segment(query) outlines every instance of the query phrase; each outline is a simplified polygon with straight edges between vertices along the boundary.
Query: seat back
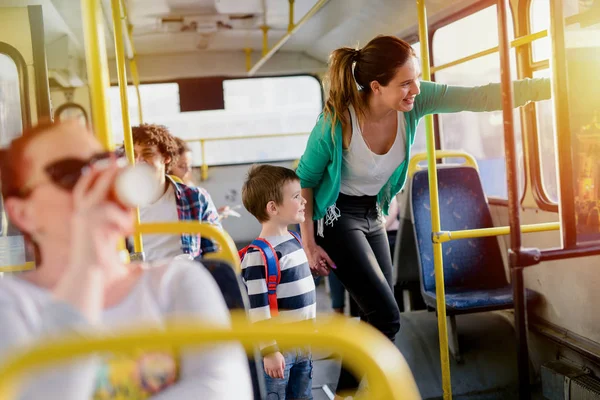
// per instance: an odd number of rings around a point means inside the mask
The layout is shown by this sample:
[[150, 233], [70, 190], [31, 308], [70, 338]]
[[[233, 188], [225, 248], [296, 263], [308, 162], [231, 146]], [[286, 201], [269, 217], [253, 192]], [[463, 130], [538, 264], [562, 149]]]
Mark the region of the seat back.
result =
[[[450, 241], [442, 244], [445, 287], [448, 293], [459, 291], [492, 289], [507, 286], [507, 281], [497, 237], [487, 237]], [[438, 166], [438, 179], [441, 228], [445, 231], [453, 231], [493, 227], [491, 215], [477, 170], [468, 166]], [[413, 218], [415, 237], [417, 244], [422, 291], [435, 292], [435, 286], [431, 217], [427, 169], [414, 174], [411, 185], [411, 211]]]
[[414, 285], [419, 283], [420, 278], [418, 264], [417, 247], [415, 241], [413, 223], [410, 211], [410, 188], [405, 188], [397, 197], [399, 209], [399, 225], [397, 233], [393, 261], [394, 268], [397, 273], [396, 285], [403, 289], [409, 289]]
[[[249, 309], [249, 302], [245, 287], [241, 279], [236, 273], [232, 266], [221, 260], [197, 258], [207, 269], [215, 280], [221, 291], [227, 305], [230, 310]], [[261, 400], [265, 398], [266, 391], [262, 363], [262, 357], [258, 349], [254, 353], [254, 357], [249, 357], [249, 367], [252, 381], [255, 400]]]

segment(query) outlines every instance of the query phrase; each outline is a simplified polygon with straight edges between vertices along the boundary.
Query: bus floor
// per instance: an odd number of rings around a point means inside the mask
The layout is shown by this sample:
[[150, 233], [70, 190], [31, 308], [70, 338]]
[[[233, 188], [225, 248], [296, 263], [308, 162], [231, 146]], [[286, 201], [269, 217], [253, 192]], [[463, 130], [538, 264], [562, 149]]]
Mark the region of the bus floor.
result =
[[[512, 310], [502, 312], [491, 312], [458, 316], [459, 340], [464, 359], [463, 363], [458, 364], [451, 358], [451, 368], [453, 400], [491, 400], [518, 399], [517, 387], [518, 377], [516, 369], [516, 345], [512, 323], [513, 317]], [[443, 399], [439, 354], [436, 313], [426, 311], [414, 311], [401, 314], [401, 328], [396, 339], [396, 345], [405, 358], [412, 372], [424, 400]], [[332, 400], [340, 370], [340, 359], [325, 349], [313, 349], [313, 400]], [[322, 280], [317, 286], [317, 314], [324, 314], [333, 312], [329, 295], [325, 284]], [[531, 387], [531, 400], [542, 400], [541, 388], [539, 382]], [[346, 301], [346, 316], [350, 313]]]
[[[313, 352], [313, 373], [312, 392], [314, 400], [328, 400], [333, 399], [333, 395], [335, 391], [340, 370], [340, 359], [334, 356], [331, 352], [326, 349], [315, 349]], [[320, 314], [332, 313], [331, 301], [327, 286], [324, 279], [320, 279], [316, 281], [317, 313]]]

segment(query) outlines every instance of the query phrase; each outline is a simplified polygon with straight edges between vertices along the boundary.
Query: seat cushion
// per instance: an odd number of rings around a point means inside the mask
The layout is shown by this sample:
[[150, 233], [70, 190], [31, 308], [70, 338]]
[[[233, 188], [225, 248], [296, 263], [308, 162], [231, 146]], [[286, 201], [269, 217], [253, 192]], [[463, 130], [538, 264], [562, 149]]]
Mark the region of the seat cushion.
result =
[[[513, 296], [513, 289], [511, 284], [501, 288], [482, 290], [462, 290], [454, 288], [446, 292], [446, 300], [447, 310], [466, 311], [474, 312], [495, 309], [509, 309], [514, 307]], [[426, 291], [425, 294], [427, 304], [436, 309], [436, 293], [432, 291]], [[533, 302], [539, 297], [538, 293], [529, 289], [526, 289], [527, 302]]]

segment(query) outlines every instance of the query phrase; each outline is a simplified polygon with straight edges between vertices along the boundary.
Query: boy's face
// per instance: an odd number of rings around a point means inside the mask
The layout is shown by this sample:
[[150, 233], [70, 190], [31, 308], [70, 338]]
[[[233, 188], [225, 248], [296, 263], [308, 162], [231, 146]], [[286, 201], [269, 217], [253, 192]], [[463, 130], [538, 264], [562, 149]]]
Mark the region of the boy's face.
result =
[[282, 190], [283, 198], [282, 204], [276, 205], [277, 212], [270, 217], [276, 220], [282, 224], [288, 225], [302, 223], [305, 219], [305, 208], [306, 200], [301, 195], [301, 186], [299, 181], [295, 180], [293, 181], [289, 181], [285, 183]]
[[166, 159], [161, 153], [156, 145], [149, 145], [141, 143], [134, 143], [134, 150], [136, 163], [145, 163], [152, 167], [154, 170], [158, 181], [163, 181], [166, 173], [166, 165], [171, 161], [170, 158]]
[[184, 183], [186, 183], [190, 180], [191, 176], [192, 164], [192, 156], [191, 152], [185, 152], [178, 158], [176, 163], [172, 163], [170, 170], [171, 174], [176, 176], [183, 180]]

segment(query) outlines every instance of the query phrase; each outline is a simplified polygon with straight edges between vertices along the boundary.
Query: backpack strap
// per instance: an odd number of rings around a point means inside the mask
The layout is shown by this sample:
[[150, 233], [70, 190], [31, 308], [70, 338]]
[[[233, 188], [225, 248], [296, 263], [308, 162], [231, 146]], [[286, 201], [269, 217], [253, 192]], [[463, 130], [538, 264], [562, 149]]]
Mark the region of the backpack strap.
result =
[[249, 245], [239, 251], [240, 258], [242, 259], [250, 248], [258, 250], [262, 257], [265, 268], [265, 273], [267, 288], [268, 298], [271, 315], [273, 317], [278, 316], [278, 309], [276, 289], [281, 279], [279, 260], [274, 249], [269, 242], [264, 239], [257, 238]]
[[299, 243], [302, 247], [302, 240], [300, 235], [295, 231], [289, 230], [289, 232]]

